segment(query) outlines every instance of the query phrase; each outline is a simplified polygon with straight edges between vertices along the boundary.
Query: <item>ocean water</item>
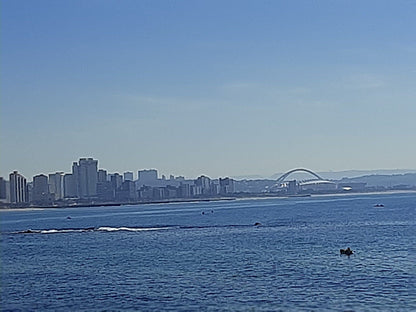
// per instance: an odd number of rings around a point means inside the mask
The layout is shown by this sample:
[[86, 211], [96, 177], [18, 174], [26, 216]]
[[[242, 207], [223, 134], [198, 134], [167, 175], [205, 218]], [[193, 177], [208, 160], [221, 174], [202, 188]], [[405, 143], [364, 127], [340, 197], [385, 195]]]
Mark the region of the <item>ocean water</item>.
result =
[[[371, 195], [331, 196], [281, 199], [265, 199], [109, 207], [51, 209], [24, 211], [4, 211], [0, 213], [1, 237], [1, 311], [117, 311], [121, 310], [158, 311], [416, 311], [416, 194], [375, 194]], [[339, 249], [349, 247], [355, 251], [351, 256], [340, 255]], [[373, 207], [381, 202], [385, 207]]]

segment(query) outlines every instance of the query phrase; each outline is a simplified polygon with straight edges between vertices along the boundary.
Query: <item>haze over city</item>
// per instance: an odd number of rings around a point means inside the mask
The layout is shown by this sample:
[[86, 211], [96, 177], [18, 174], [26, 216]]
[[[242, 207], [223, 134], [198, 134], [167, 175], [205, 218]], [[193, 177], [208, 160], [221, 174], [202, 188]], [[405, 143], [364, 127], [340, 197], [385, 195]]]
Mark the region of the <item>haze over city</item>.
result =
[[41, 172], [69, 171], [72, 161], [81, 157], [95, 157], [110, 172], [136, 171], [143, 168], [157, 168], [161, 173], [195, 177], [203, 173], [212, 177], [255, 175], [267, 176], [302, 166], [317, 171], [359, 169], [415, 169], [416, 97], [416, 42], [414, 38], [416, 3], [412, 1], [225, 1], [1, 1], [1, 87], [0, 176], [6, 177], [15, 169], [29, 178]]

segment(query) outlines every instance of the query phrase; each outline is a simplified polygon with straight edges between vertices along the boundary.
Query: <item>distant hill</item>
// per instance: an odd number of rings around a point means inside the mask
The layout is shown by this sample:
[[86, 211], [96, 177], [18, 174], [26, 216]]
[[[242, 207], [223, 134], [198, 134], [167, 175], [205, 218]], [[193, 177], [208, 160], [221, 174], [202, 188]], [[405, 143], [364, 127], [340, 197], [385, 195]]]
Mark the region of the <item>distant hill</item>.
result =
[[344, 178], [344, 177], [349, 178], [360, 177], [364, 176], [377, 175], [400, 175], [410, 173], [416, 173], [416, 169], [382, 169], [378, 170], [351, 170], [335, 172], [319, 172], [318, 174], [324, 178], [329, 179], [338, 180]]
[[[377, 175], [397, 175], [411, 173], [416, 173], [416, 169], [380, 169], [378, 170], [353, 170], [337, 171], [321, 172], [317, 172], [317, 174], [326, 179], [333, 180], [339, 180], [343, 178], [351, 178], [364, 176]], [[279, 178], [283, 173], [275, 173], [269, 178], [274, 180]], [[300, 173], [298, 174], [301, 178], [305, 177], [305, 174]], [[297, 177], [294, 173], [294, 178], [298, 178]]]
[[412, 186], [412, 187], [416, 186], [416, 173], [407, 173], [405, 174], [381, 175], [378, 174], [361, 176], [352, 178], [344, 178], [340, 181], [345, 182], [365, 182], [367, 185], [367, 187], [374, 187], [381, 186], [389, 188], [400, 186]]
[[254, 175], [248, 175], [234, 176], [230, 177], [233, 178], [235, 180], [254, 180], [265, 179], [266, 177], [260, 175], [256, 175], [252, 174]]

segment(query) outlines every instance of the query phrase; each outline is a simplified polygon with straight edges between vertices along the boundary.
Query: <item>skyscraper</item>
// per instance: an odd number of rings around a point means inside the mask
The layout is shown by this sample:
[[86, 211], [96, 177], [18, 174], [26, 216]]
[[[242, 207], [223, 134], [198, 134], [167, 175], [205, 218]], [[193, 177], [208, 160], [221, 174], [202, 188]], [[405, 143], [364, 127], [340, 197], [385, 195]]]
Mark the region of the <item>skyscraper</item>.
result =
[[115, 174], [110, 174], [110, 179], [113, 189], [116, 190], [122, 185], [123, 181], [123, 176], [118, 173], [113, 173]]
[[98, 171], [97, 180], [98, 178], [97, 182], [99, 183], [106, 182], [107, 180], [107, 171], [103, 169], [99, 169]]
[[195, 185], [201, 188], [202, 192], [202, 194], [206, 195], [210, 194], [211, 179], [210, 178], [203, 175], [199, 177], [198, 177], [196, 181], [195, 180]]
[[81, 158], [78, 164], [74, 161], [72, 168], [72, 173], [75, 179], [77, 187], [77, 197], [86, 199], [97, 196], [97, 178], [98, 160], [94, 160], [93, 158]]
[[124, 181], [133, 181], [133, 172], [124, 172]]
[[33, 177], [33, 178], [32, 201], [36, 203], [45, 203], [48, 201], [49, 197], [49, 192], [48, 177], [45, 175], [41, 174]]
[[10, 184], [10, 199], [11, 203], [23, 203], [27, 202], [27, 191], [26, 178], [19, 174], [17, 170], [12, 173], [11, 172], [9, 176]]
[[138, 186], [140, 187], [144, 185], [151, 186], [156, 186], [158, 182], [158, 175], [157, 170], [153, 169], [149, 169], [151, 170], [142, 170], [138, 171]]
[[234, 181], [234, 180], [227, 177], [225, 178], [221, 178], [219, 179], [220, 189], [220, 193], [224, 195], [226, 194], [230, 194], [235, 192]]
[[74, 198], [78, 197], [76, 180], [73, 174], [65, 174], [64, 177], [64, 197], [67, 198]]
[[64, 198], [64, 173], [62, 172], [57, 172], [53, 174], [49, 174], [49, 190], [50, 194], [53, 194], [53, 198], [56, 200], [60, 200]]
[[6, 182], [3, 177], [0, 177], [0, 199], [5, 199], [7, 198], [6, 191]]

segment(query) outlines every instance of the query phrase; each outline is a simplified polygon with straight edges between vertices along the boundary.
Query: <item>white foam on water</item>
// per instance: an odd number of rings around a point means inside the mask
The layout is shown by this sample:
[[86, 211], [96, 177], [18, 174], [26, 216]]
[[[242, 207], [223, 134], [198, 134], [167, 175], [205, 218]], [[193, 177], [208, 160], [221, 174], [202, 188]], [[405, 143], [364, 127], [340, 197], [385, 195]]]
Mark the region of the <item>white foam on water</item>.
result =
[[87, 232], [98, 231], [109, 232], [124, 231], [137, 232], [144, 231], [148, 231], [167, 230], [172, 228], [170, 227], [156, 227], [140, 228], [118, 227], [112, 227], [104, 226], [102, 227], [94, 228], [72, 229], [51, 229], [37, 230], [33, 230], [29, 229], [25, 231], [18, 232], [16, 233], [23, 234], [49, 234], [66, 233]]
[[119, 231], [131, 231], [133, 232], [146, 231], [166, 230], [170, 228], [169, 227], [165, 227], [143, 228], [137, 228], [121, 227], [115, 228], [117, 227], [101, 227], [97, 228], [97, 231], [106, 231], [110, 232]]
[[45, 234], [49, 234], [62, 233], [79, 232], [84, 232], [89, 230], [87, 229], [55, 229], [51, 229], [49, 230], [42, 230], [38, 233]]
[[47, 234], [58, 233], [61, 231], [54, 229], [50, 229], [52, 230], [41, 230], [40, 233], [43, 234]]

